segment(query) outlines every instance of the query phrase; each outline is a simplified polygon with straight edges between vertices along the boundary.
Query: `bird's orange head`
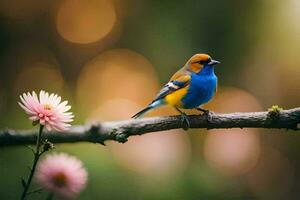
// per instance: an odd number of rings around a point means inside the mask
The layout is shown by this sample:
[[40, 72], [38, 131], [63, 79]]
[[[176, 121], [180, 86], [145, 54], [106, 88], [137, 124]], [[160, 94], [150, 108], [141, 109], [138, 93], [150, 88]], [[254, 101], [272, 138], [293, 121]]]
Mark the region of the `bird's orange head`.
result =
[[189, 59], [185, 66], [186, 69], [190, 71], [195, 73], [199, 73], [205, 65], [213, 66], [220, 63], [219, 61], [214, 60], [207, 54], [195, 54]]

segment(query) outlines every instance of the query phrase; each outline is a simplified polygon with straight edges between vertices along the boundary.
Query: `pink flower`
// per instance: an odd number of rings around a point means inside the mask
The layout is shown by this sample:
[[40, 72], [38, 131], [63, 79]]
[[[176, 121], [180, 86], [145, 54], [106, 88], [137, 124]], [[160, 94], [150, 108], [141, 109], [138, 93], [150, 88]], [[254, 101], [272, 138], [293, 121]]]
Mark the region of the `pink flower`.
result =
[[83, 167], [81, 161], [75, 157], [68, 155], [64, 153], [55, 154], [49, 155], [43, 160], [38, 164], [36, 173], [35, 178], [36, 182], [41, 185], [44, 189], [48, 190], [48, 191], [65, 198], [75, 198], [80, 192], [85, 187], [87, 179], [87, 171]]
[[56, 94], [48, 94], [48, 92], [41, 90], [39, 94], [39, 99], [33, 90], [32, 94], [28, 93], [23, 93], [23, 95], [20, 95], [21, 102], [17, 102], [25, 111], [30, 117], [28, 118], [34, 122], [38, 122], [46, 127], [46, 129], [50, 131], [52, 129], [59, 131], [65, 131], [72, 125], [68, 124], [68, 123], [73, 121], [73, 117], [72, 112], [67, 112], [72, 106], [67, 105], [68, 101], [61, 102], [61, 97]]

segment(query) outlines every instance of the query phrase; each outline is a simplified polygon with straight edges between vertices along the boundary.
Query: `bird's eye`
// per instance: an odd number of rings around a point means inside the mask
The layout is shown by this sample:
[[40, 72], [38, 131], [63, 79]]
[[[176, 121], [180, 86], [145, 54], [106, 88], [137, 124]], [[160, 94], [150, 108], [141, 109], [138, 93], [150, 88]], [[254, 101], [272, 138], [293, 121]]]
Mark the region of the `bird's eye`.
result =
[[202, 61], [197, 62], [202, 65], [206, 64], [204, 63], [206, 62], [202, 60]]

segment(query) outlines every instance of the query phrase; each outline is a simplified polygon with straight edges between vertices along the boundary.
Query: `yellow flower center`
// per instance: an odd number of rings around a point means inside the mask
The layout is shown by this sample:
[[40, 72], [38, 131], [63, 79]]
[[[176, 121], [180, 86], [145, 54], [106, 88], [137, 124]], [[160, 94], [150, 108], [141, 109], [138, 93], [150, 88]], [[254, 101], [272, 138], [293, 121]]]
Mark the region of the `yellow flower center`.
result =
[[57, 173], [53, 178], [53, 181], [54, 185], [59, 186], [57, 187], [62, 187], [66, 185], [67, 183], [67, 178], [64, 173], [60, 172], [61, 173]]
[[47, 110], [51, 110], [52, 108], [53, 107], [49, 104], [44, 104], [44, 109]]

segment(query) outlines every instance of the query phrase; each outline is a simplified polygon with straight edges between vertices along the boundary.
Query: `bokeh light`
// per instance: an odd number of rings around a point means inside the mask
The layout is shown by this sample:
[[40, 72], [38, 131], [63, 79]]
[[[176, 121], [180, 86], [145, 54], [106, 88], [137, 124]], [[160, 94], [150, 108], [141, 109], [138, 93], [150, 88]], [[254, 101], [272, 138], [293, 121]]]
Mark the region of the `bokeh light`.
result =
[[[209, 166], [224, 175], [232, 176], [241, 175], [254, 168], [260, 155], [260, 139], [258, 135], [258, 130], [254, 129], [231, 129], [229, 130], [209, 130], [204, 142], [204, 157]], [[235, 88], [221, 87], [219, 93], [211, 106], [213, 106], [213, 110], [217, 112], [237, 112], [258, 111], [262, 109], [255, 97], [243, 90]]]
[[[11, 92], [15, 95], [15, 100], [21, 93], [34, 90], [37, 91], [41, 89], [62, 94], [63, 91], [66, 86], [65, 83], [58, 60], [57, 60], [55, 55], [49, 49], [34, 43], [30, 44], [26, 43], [21, 43], [16, 47], [12, 50], [7, 52], [5, 56], [6, 59], [3, 65], [10, 69], [6, 72], [13, 74], [13, 78], [9, 81], [12, 86]], [[7, 62], [7, 60], [12, 60], [11, 62]]]
[[225, 175], [240, 175], [245, 173], [252, 169], [256, 164], [260, 154], [260, 144], [257, 135], [250, 130], [244, 130], [234, 129], [232, 130], [213, 130], [209, 131], [207, 136], [205, 140], [204, 151], [204, 155], [207, 162], [210, 166]]
[[160, 177], [160, 178], [177, 175], [178, 176], [186, 168], [190, 158], [190, 145], [189, 141], [188, 136], [182, 133], [182, 131], [168, 131], [166, 132], [161, 132], [149, 134], [144, 135], [140, 137], [140, 136], [131, 137], [127, 143], [123, 144], [113, 143], [109, 143], [112, 153], [119, 163], [124, 167], [139, 174], [151, 177]]
[[[98, 107], [89, 115], [87, 120], [88, 122], [100, 120], [100, 121], [109, 120], [125, 120], [130, 118], [132, 113], [139, 108], [137, 104], [127, 99], [116, 99], [109, 100], [105, 102], [104, 102]], [[118, 110], [118, 113], [114, 112], [114, 110]]]
[[71, 42], [77, 43], [84, 44], [95, 42], [103, 38], [111, 32], [113, 28], [117, 21], [117, 15], [116, 10], [114, 6], [114, 1], [110, 0], [88, 0], [90, 1], [82, 0], [64, 0], [61, 4], [58, 10], [56, 21], [58, 33], [65, 39]]
[[219, 87], [215, 97], [214, 98], [206, 107], [214, 112], [226, 113], [227, 112], [250, 112], [261, 111], [262, 109], [260, 103], [257, 98], [248, 92], [242, 89], [241, 89], [234, 87], [222, 86], [220, 87]]
[[[21, 92], [34, 91], [32, 90], [38, 91], [42, 89], [45, 90], [50, 91], [54, 91], [61, 94], [63, 90], [64, 85], [64, 81], [62, 75], [57, 67], [50, 64], [49, 63], [37, 62], [38, 63], [33, 63], [29, 66], [27, 66], [23, 67], [21, 71], [18, 75], [15, 84], [15, 94], [20, 94]], [[47, 76], [47, 79], [45, 79], [45, 76]]]
[[[154, 70], [151, 64], [146, 58], [139, 54], [126, 49], [115, 49], [104, 52], [87, 63], [81, 71], [77, 84], [77, 102], [79, 107], [83, 113], [89, 113], [94, 110], [104, 102], [113, 99], [126, 99], [142, 106], [147, 105], [148, 101], [153, 97], [158, 89], [157, 79], [156, 79]], [[117, 105], [115, 109], [120, 108]]]

